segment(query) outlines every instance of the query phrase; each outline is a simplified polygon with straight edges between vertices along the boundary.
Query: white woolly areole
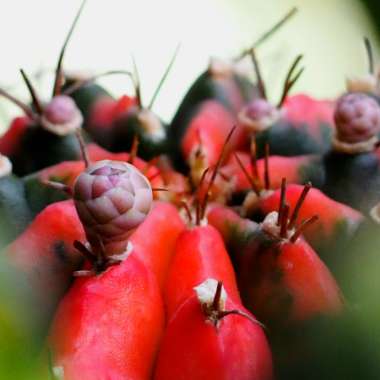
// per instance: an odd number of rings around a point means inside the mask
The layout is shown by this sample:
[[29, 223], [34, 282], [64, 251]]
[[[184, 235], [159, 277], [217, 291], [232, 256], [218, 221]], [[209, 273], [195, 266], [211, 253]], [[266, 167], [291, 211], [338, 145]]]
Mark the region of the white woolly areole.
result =
[[238, 113], [238, 120], [241, 125], [250, 131], [256, 133], [264, 131], [268, 129], [280, 119], [283, 114], [283, 110], [275, 108], [271, 114], [267, 116], [260, 119], [253, 119], [247, 115], [247, 109], [243, 107], [243, 110]]
[[210, 60], [208, 70], [211, 76], [216, 77], [228, 77], [232, 75], [233, 75], [234, 71], [233, 65], [229, 61], [214, 57], [213, 56]]
[[161, 122], [157, 116], [151, 111], [147, 109], [143, 109], [138, 112], [137, 118], [145, 132], [151, 136], [153, 140], [159, 141], [165, 138], [165, 133], [164, 128]]
[[0, 154], [0, 178], [10, 175], [12, 172], [12, 164], [10, 160], [5, 156]]
[[[274, 211], [267, 215], [261, 225], [262, 230], [272, 236], [280, 238], [280, 233], [281, 227], [277, 225], [278, 216], [278, 212]], [[287, 238], [289, 238], [295, 233], [294, 229], [290, 229], [292, 230], [287, 230]]]
[[261, 191], [259, 195], [258, 195], [253, 191], [249, 191], [245, 197], [242, 206], [242, 210], [244, 214], [244, 215], [248, 215], [252, 213], [256, 208], [259, 202], [272, 194], [273, 194], [273, 190], [265, 190], [265, 189]]
[[366, 75], [355, 77], [348, 77], [346, 80], [346, 86], [347, 92], [357, 92], [372, 93], [376, 93], [377, 91], [377, 79], [374, 75], [370, 74], [366, 74]]
[[380, 203], [379, 203], [371, 209], [369, 213], [369, 214], [372, 219], [376, 224], [380, 224]]
[[350, 154], [355, 154], [369, 152], [373, 151], [375, 147], [379, 140], [376, 135], [365, 141], [354, 143], [350, 143], [341, 141], [335, 134], [332, 139], [332, 146], [335, 151]]
[[133, 245], [131, 241], [128, 241], [126, 250], [122, 253], [109, 256], [109, 259], [112, 261], [118, 262], [126, 260], [130, 255], [133, 251]]
[[[193, 288], [197, 295], [199, 301], [203, 307], [211, 307], [214, 299], [218, 284], [217, 280], [211, 278], [204, 280], [204, 282]], [[224, 286], [222, 286], [219, 306], [219, 310], [224, 311], [225, 309], [225, 305], [227, 297], [227, 294], [225, 290]]]
[[80, 128], [81, 128], [83, 121], [83, 117], [79, 109], [77, 109], [76, 108], [74, 117], [68, 122], [67, 123], [59, 124], [52, 123], [43, 115], [41, 118], [41, 124], [43, 128], [59, 136], [65, 136], [71, 134]]

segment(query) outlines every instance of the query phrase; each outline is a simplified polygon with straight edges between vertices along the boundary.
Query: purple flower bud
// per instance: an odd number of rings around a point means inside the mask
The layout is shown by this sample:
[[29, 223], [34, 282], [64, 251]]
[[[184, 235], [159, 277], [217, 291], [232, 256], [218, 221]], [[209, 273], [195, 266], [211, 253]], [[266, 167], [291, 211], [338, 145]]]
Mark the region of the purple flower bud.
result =
[[275, 108], [272, 104], [267, 101], [263, 99], [256, 99], [247, 105], [245, 109], [246, 113], [246, 115], [252, 119], [257, 120], [259, 120], [266, 117], [270, 117]]
[[275, 123], [281, 116], [281, 111], [265, 99], [255, 99], [245, 106], [238, 116], [240, 123], [249, 130], [254, 132], [258, 132], [266, 129]]
[[82, 114], [71, 97], [64, 95], [56, 96], [45, 106], [42, 117], [41, 122], [44, 128], [58, 135], [66, 135], [71, 133], [77, 129], [80, 128], [83, 121]]
[[334, 117], [336, 125], [337, 138], [341, 141], [349, 143], [358, 143], [366, 141], [377, 135], [380, 131], [380, 107], [376, 101], [371, 97], [363, 93], [350, 93], [345, 95], [344, 95], [338, 100], [335, 111]]
[[134, 166], [124, 162], [105, 160], [92, 165], [79, 175], [74, 185], [74, 200], [77, 211], [86, 231], [86, 235], [91, 245], [98, 245], [100, 241], [104, 246], [106, 255], [113, 255], [122, 253], [126, 249], [129, 237], [136, 227], [144, 221], [151, 208], [153, 199], [151, 186], [146, 177]]

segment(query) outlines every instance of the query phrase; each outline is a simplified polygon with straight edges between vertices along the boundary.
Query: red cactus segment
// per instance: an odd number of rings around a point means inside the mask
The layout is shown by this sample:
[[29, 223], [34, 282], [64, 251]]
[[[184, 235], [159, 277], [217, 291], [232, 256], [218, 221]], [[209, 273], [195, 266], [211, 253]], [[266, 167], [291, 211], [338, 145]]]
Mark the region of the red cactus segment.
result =
[[176, 241], [181, 232], [185, 229], [185, 225], [176, 208], [168, 203], [160, 202], [156, 202], [151, 211], [145, 220], [130, 237], [134, 249], [134, 253], [156, 276], [160, 287], [162, 287], [166, 279], [169, 268], [174, 252]]
[[274, 321], [281, 324], [286, 324], [290, 322], [303, 321], [321, 315], [334, 315], [340, 312], [343, 307], [341, 293], [333, 277], [327, 268], [314, 251], [301, 237], [294, 243], [287, 241], [264, 248], [254, 254], [246, 255], [241, 267], [241, 274], [240, 279], [244, 290], [243, 295], [245, 303], [250, 309], [255, 310], [258, 316], [264, 321]]
[[307, 125], [311, 134], [320, 141], [322, 137], [320, 133], [320, 125], [322, 124], [333, 127], [334, 125], [334, 102], [329, 100], [318, 100], [304, 94], [299, 94], [297, 95], [286, 97], [283, 107], [286, 119], [297, 127], [298, 126]]
[[5, 134], [1, 136], [0, 141], [0, 153], [9, 156], [15, 155], [19, 150], [21, 146], [21, 140], [25, 132], [28, 127], [32, 122], [30, 118], [26, 116], [21, 116], [23, 117], [18, 117], [14, 118], [9, 128], [5, 133]]
[[[223, 149], [224, 143], [235, 122], [234, 117], [221, 105], [215, 101], [205, 101], [202, 105], [197, 113], [191, 122], [181, 143], [182, 152], [188, 164], [195, 170], [197, 159], [203, 160], [200, 166], [199, 173], [202, 173], [205, 168], [215, 165]], [[244, 141], [245, 134], [239, 126], [234, 133], [228, 145], [228, 151], [235, 149]]]
[[74, 185], [76, 179], [79, 175], [85, 168], [85, 164], [81, 161], [66, 161], [59, 164], [48, 167], [44, 169], [39, 172], [39, 177], [41, 182], [52, 181], [62, 183], [70, 187]]
[[130, 108], [137, 105], [136, 98], [123, 95], [119, 99], [115, 100], [107, 97], [101, 98], [95, 102], [92, 106], [90, 114], [89, 119], [88, 125], [90, 130], [103, 129], [110, 129], [113, 125], [113, 121], [122, 114], [128, 112]]
[[240, 302], [240, 298], [236, 283], [235, 276], [232, 265], [222, 239], [218, 231], [213, 226], [193, 227], [195, 228], [182, 232], [177, 241], [173, 258], [165, 286], [164, 299], [166, 305], [168, 318], [171, 319], [175, 312], [186, 299], [191, 296], [194, 287], [208, 278], [217, 278], [223, 281], [224, 286], [234, 301]]
[[[303, 180], [302, 175], [303, 169], [312, 164], [317, 157], [313, 155], [305, 155], [303, 156], [290, 157], [274, 156], [270, 156], [268, 160], [270, 177], [271, 178], [270, 185], [271, 189], [278, 189], [281, 185], [281, 178], [286, 177], [289, 183], [301, 183]], [[221, 173], [230, 178], [232, 178], [232, 182], [234, 187], [234, 191], [242, 191], [251, 190], [251, 185], [246, 176], [239, 166], [235, 158], [231, 156], [221, 170]], [[244, 166], [247, 172], [253, 174], [250, 155], [244, 152], [238, 152], [237, 154]], [[265, 160], [260, 158], [257, 162], [258, 175], [260, 179], [264, 179], [265, 165]]]
[[[272, 360], [270, 350], [264, 334], [260, 325], [240, 315], [229, 315], [219, 320], [215, 326], [207, 317], [202, 309], [203, 305], [197, 295], [192, 294], [182, 305], [169, 323], [160, 349], [154, 379], [159, 380], [189, 379], [226, 380], [232, 379], [247, 380], [272, 380]], [[229, 298], [228, 293], [223, 308], [229, 310], [233, 309], [246, 312], [240, 304], [234, 302]]]
[[[312, 217], [314, 215], [318, 215], [319, 221], [304, 231], [304, 235], [311, 244], [317, 244], [326, 239], [331, 239], [336, 232], [337, 226], [342, 222], [347, 222], [349, 226], [353, 226], [359, 223], [363, 217], [359, 212], [343, 204], [337, 202], [329, 198], [317, 189], [311, 188], [299, 211], [299, 215], [298, 220], [302, 221]], [[281, 196], [280, 190], [277, 190], [271, 195], [261, 200], [260, 209], [265, 215], [278, 209]], [[290, 212], [292, 213], [303, 190], [303, 186], [297, 185], [289, 185], [286, 190], [286, 201], [290, 207]]]
[[[130, 162], [130, 153], [124, 152], [116, 153], [110, 152], [104, 149], [97, 144], [91, 143], [86, 146], [91, 163], [94, 162], [104, 160], [109, 160], [126, 162]], [[145, 161], [136, 156], [133, 161], [133, 165], [143, 173], [151, 182], [152, 186], [157, 187], [162, 187], [164, 184], [160, 175], [160, 173], [156, 166], [153, 163]]]
[[74, 284], [61, 303], [54, 320], [50, 336], [50, 340], [55, 367], [63, 372], [65, 380], [89, 379], [93, 380], [116, 379], [146, 379], [151, 378], [154, 361], [160, 339], [163, 331], [164, 319], [164, 313], [161, 296], [155, 278], [132, 253], [123, 263], [108, 269], [100, 275], [76, 280]]
[[69, 200], [55, 203], [45, 208], [22, 234], [12, 243], [6, 249], [9, 260], [17, 269], [25, 274], [29, 280], [31, 287], [47, 310], [50, 306], [55, 305], [71, 282], [72, 272], [77, 269], [82, 261], [81, 257], [72, 245], [75, 240], [83, 241], [85, 237], [82, 225], [79, 220], [73, 202]]
[[212, 205], [207, 215], [208, 223], [218, 230], [226, 244], [239, 237], [239, 234], [243, 234], [255, 231], [258, 225], [254, 222], [248, 219], [243, 218], [229, 207], [218, 205]]

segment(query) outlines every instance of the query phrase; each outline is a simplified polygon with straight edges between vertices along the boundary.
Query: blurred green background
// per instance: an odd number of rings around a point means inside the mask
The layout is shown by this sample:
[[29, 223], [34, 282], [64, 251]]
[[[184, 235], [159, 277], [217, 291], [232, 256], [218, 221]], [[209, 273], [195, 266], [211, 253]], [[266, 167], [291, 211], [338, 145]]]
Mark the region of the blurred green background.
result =
[[[301, 52], [305, 55], [306, 70], [293, 91], [304, 92], [319, 97], [333, 98], [344, 91], [346, 76], [364, 74], [368, 69], [362, 36], [369, 36], [378, 54], [378, 39], [375, 28], [380, 26], [380, 8], [378, 0], [357, 1], [353, 0], [233, 0], [161, 0], [157, 1], [139, 0], [89, 0], [77, 29], [68, 48], [64, 67], [70, 71], [98, 72], [111, 69], [131, 69], [131, 53], [136, 57], [142, 81], [143, 99], [148, 102], [177, 44], [181, 43], [180, 53], [155, 105], [155, 111], [166, 120], [170, 119], [186, 90], [198, 74], [206, 67], [210, 56], [231, 57], [250, 44], [295, 5], [300, 9], [297, 16], [259, 49], [258, 54], [271, 99], [278, 98], [284, 76], [293, 58]], [[307, 362], [291, 379], [380, 379], [380, 338], [379, 281], [380, 265], [377, 255], [380, 251], [378, 234], [375, 230], [348, 249], [357, 260], [347, 260], [345, 267], [347, 282], [353, 301], [349, 300], [350, 311], [344, 319], [337, 322], [318, 325], [309, 331], [309, 339], [315, 340], [316, 352], [312, 362]], [[53, 68], [63, 40], [79, 6], [81, 0], [3, 0], [0, 15], [0, 44], [2, 53], [0, 79], [1, 85], [27, 100], [27, 94], [18, 71], [22, 67], [32, 74], [38, 90], [45, 96], [49, 96]], [[36, 345], [41, 337], [33, 319], [33, 307], [26, 287], [0, 262], [0, 380], [49, 379], [48, 374], [41, 375], [31, 358], [39, 357], [47, 365], [47, 358]], [[100, 81], [115, 94], [132, 93], [131, 83], [124, 77], [111, 77]], [[6, 100], [0, 99], [0, 131], [5, 130], [11, 117], [20, 112]], [[363, 306], [357, 307], [360, 300]]]

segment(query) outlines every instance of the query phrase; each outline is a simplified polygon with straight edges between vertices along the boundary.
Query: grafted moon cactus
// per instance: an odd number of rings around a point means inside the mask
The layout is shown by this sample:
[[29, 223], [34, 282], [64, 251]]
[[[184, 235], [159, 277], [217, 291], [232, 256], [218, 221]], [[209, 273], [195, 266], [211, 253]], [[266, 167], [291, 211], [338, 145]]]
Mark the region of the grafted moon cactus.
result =
[[92, 247], [102, 247], [106, 256], [112, 256], [120, 254], [126, 250], [128, 243], [128, 238], [138, 225], [142, 223], [151, 209], [153, 198], [151, 186], [147, 178], [134, 166], [125, 162], [103, 160], [89, 166], [77, 179], [74, 185], [74, 199], [76, 208], [85, 230], [87, 238]]

